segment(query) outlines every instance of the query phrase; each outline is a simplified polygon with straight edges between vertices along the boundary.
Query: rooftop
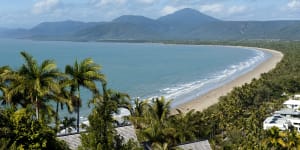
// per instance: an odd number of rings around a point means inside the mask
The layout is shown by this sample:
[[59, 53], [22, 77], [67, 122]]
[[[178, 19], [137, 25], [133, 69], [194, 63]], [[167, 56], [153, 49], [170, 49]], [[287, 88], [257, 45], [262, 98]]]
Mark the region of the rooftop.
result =
[[176, 146], [185, 150], [211, 150], [210, 144], [209, 144], [208, 140], [204, 140], [206, 141], [202, 141], [191, 143], [186, 144], [178, 146]]
[[283, 124], [287, 122], [288, 121], [284, 118], [286, 117], [276, 116], [270, 116], [272, 117], [268, 117], [264, 122], [264, 123], [275, 124]]
[[300, 116], [300, 112], [293, 109], [288, 108], [284, 108], [278, 111], [275, 111], [274, 114], [276, 114], [279, 115], [277, 114], [282, 115], [289, 115]]
[[[123, 137], [125, 142], [126, 142], [130, 139], [134, 139], [132, 140], [137, 141], [137, 139], [134, 128], [133, 126], [123, 126], [125, 127], [120, 127], [116, 128], [118, 134]], [[72, 150], [78, 149], [76, 148], [81, 145], [80, 134], [72, 134], [70, 135], [63, 136], [57, 137], [61, 140], [65, 141], [69, 146]]]
[[300, 94], [295, 94], [294, 97], [295, 99], [300, 100]]
[[279, 128], [280, 130], [284, 130], [288, 129], [288, 121], [286, 117], [277, 115], [276, 115], [266, 118], [264, 122], [263, 123], [263, 127], [264, 129], [268, 129], [274, 126]]
[[291, 99], [286, 101], [282, 104], [289, 105], [300, 105], [300, 100], [293, 100]]

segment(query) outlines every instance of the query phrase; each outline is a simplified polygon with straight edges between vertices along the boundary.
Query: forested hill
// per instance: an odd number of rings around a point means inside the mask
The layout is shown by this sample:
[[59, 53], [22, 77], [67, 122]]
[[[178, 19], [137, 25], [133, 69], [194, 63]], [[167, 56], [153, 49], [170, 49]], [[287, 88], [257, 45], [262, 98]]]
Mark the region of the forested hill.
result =
[[30, 29], [0, 29], [0, 37], [6, 37], [21, 38], [41, 40], [60, 40], [83, 41], [114, 40], [242, 40], [260, 40], [264, 39], [271, 40], [300, 40], [300, 21], [293, 20], [287, 21], [228, 21], [220, 20], [202, 13], [196, 10], [186, 8], [165, 16], [163, 16], [157, 19], [152, 19], [142, 16], [137, 16], [129, 15], [121, 16], [109, 22], [90, 22], [88, 23], [77, 21], [47, 22], [42, 23]]

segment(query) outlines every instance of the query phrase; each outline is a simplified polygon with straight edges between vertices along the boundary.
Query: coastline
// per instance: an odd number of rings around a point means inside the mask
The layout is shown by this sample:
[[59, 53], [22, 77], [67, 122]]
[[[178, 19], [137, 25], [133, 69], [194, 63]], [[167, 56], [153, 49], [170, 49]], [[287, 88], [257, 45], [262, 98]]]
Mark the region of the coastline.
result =
[[[262, 73], [266, 73], [275, 68], [278, 62], [282, 61], [283, 55], [281, 52], [269, 49], [259, 48], [255, 47], [233, 46], [223, 46], [226, 47], [231, 47], [249, 49], [254, 49], [262, 51], [271, 54], [271, 57], [266, 60], [260, 64], [250, 71], [236, 78], [230, 82], [225, 84], [210, 91], [188, 102], [179, 105], [172, 109], [170, 113], [175, 114], [177, 113], [176, 109], [178, 109], [185, 113], [193, 109], [196, 111], [201, 111], [219, 102], [219, 97], [224, 96], [230, 92], [231, 92], [234, 87], [242, 86], [242, 85], [246, 83], [250, 83], [254, 77], [255, 78], [258, 79]], [[213, 45], [216, 46], [222, 46], [220, 45]]]

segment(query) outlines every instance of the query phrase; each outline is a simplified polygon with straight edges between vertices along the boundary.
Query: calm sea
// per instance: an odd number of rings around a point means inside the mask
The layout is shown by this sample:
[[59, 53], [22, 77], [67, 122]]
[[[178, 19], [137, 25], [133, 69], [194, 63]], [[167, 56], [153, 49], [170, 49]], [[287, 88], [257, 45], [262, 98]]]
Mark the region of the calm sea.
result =
[[[88, 42], [84, 43], [76, 42], [36, 41], [8, 39], [0, 39], [0, 65], [9, 65], [14, 68], [19, 68], [24, 61], [19, 53], [24, 50], [32, 55], [40, 62], [46, 59], [54, 59], [62, 72], [66, 64], [73, 64], [76, 59], [79, 60], [89, 57], [93, 58], [95, 62], [102, 65], [102, 72], [106, 75], [109, 87], [119, 91], [128, 93], [133, 98], [139, 97], [143, 99], [160, 96], [164, 96], [169, 99], [173, 99], [172, 107], [190, 100], [208, 91], [234, 79], [238, 76], [251, 70], [257, 65], [270, 57], [270, 54], [252, 49], [246, 49], [215, 46], [168, 45], [166, 44], [153, 44], [147, 43], [143, 44], [121, 43], [110, 43]], [[82, 117], [86, 117], [90, 110], [86, 104], [89, 98], [86, 90], [83, 99]]]

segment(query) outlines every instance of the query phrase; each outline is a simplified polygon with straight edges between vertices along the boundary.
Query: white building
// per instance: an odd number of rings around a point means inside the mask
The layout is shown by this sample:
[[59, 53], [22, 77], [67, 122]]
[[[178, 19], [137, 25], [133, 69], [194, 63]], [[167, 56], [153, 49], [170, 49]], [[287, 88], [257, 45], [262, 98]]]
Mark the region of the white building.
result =
[[300, 100], [300, 94], [295, 94], [294, 97], [295, 100]]
[[273, 116], [266, 118], [263, 124], [263, 127], [265, 130], [270, 128], [274, 126], [279, 128], [281, 130], [286, 130], [291, 128], [292, 127], [296, 128], [300, 133], [300, 100], [296, 100], [299, 98], [300, 98], [300, 95], [295, 95], [293, 100], [288, 100], [283, 103], [285, 107], [285, 108], [282, 109], [274, 112]]
[[287, 130], [289, 128], [289, 124], [288, 120], [284, 117], [277, 115], [276, 115], [266, 118], [263, 124], [263, 129], [266, 130], [272, 128], [273, 126], [277, 127], [281, 130]]
[[283, 103], [287, 108], [295, 109], [293, 110], [298, 110], [300, 107], [300, 100], [288, 100]]
[[296, 129], [297, 129], [298, 132], [300, 132], [300, 118], [290, 118], [288, 119], [290, 124]]

